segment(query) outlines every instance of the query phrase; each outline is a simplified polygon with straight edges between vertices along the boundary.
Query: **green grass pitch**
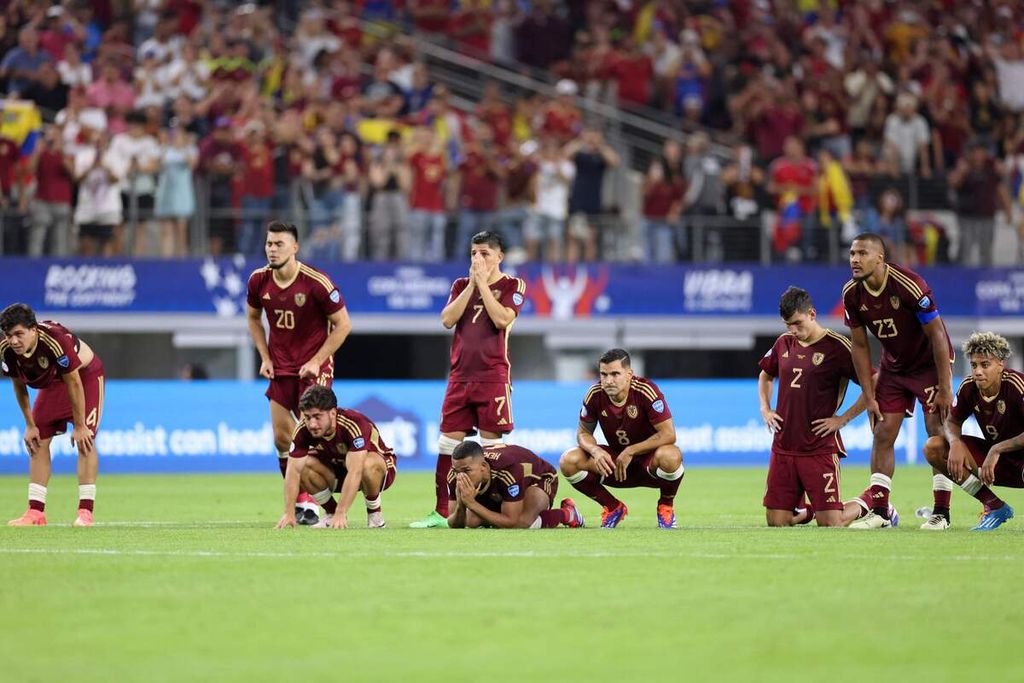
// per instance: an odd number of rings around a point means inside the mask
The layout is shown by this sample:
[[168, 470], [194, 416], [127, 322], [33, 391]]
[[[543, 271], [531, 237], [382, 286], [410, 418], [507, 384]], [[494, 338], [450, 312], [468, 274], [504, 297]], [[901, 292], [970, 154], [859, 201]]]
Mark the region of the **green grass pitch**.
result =
[[[50, 487], [47, 528], [0, 530], [0, 681], [495, 681], [799, 681], [832, 680], [916, 681], [1013, 680], [1022, 675], [1017, 652], [1024, 626], [1020, 573], [1024, 564], [1024, 494], [1011, 490], [1006, 497], [1022, 515], [994, 533], [969, 533], [980, 507], [960, 491], [954, 492], [954, 530], [931, 534], [918, 530], [913, 509], [930, 501], [930, 471], [906, 466], [897, 471], [894, 501], [903, 513], [902, 529], [875, 531], [763, 528], [762, 469], [690, 469], [677, 500], [681, 529], [667, 532], [656, 528], [654, 490], [626, 491], [631, 514], [618, 530], [491, 531], [409, 530], [405, 525], [430, 509], [432, 474], [403, 472], [383, 500], [389, 530], [272, 530], [280, 511], [280, 479], [274, 475], [100, 476], [96, 528], [72, 529], [76, 487], [72, 477], [56, 477]], [[0, 509], [8, 520], [24, 510], [26, 477], [0, 477]], [[844, 472], [844, 494], [852, 496], [868, 478], [864, 468]], [[591, 524], [599, 521], [595, 503], [580, 503]], [[360, 503], [351, 518], [360, 527], [366, 523]], [[559, 495], [572, 495], [563, 479]]]

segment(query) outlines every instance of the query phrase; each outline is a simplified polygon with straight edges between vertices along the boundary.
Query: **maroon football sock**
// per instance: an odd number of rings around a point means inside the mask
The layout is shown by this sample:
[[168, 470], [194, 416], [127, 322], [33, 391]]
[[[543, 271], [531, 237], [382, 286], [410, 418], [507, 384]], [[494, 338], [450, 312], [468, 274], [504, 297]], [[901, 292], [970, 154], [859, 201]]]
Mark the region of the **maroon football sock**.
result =
[[334, 514], [337, 508], [337, 502], [332, 496], [325, 502], [321, 504], [326, 513], [330, 514]]
[[28, 501], [29, 509], [37, 510], [41, 512], [45, 512], [45, 502], [31, 499]]
[[288, 458], [279, 458], [279, 466], [282, 477], [286, 476], [285, 475], [287, 470]]
[[871, 485], [870, 490], [870, 504], [874, 512], [880, 516], [888, 518], [889, 500], [890, 489], [883, 486], [877, 485]]
[[974, 496], [978, 500], [984, 504], [988, 510], [993, 510], [1002, 508], [1005, 504], [989, 487], [983, 485]]
[[681, 484], [683, 477], [678, 478], [670, 481], [659, 477], [658, 482], [659, 482], [660, 494], [658, 501], [658, 505], [674, 506], [674, 498]]
[[553, 509], [545, 510], [540, 513], [541, 525], [542, 528], [555, 528], [562, 524], [568, 524], [568, 515], [567, 510], [559, 509]]
[[78, 509], [83, 510], [87, 510], [91, 512], [94, 510], [94, 499], [88, 499], [80, 498], [78, 506]]
[[603, 507], [609, 509], [615, 508], [620, 502], [617, 498], [610, 493], [606, 487], [602, 484], [597, 476], [591, 473], [587, 473], [587, 476], [580, 480], [572, 483], [572, 486], [583, 494], [599, 503]]
[[451, 469], [452, 456], [448, 454], [439, 454], [438, 457], [435, 470], [435, 492], [436, 498], [435, 511], [442, 516], [447, 517], [449, 513], [448, 508], [449, 497], [448, 486], [448, 475]]
[[953, 491], [941, 490], [933, 490], [933, 514], [938, 514], [948, 518], [950, 514], [951, 496]]

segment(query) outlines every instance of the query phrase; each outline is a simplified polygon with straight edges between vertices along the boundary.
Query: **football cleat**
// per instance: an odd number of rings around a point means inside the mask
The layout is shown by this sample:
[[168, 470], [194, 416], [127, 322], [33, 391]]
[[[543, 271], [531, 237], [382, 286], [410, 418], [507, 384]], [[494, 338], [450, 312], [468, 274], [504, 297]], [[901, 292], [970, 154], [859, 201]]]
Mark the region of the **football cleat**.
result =
[[25, 511], [21, 517], [8, 521], [8, 526], [45, 526], [47, 523], [45, 512], [30, 508]]
[[948, 529], [950, 526], [950, 522], [944, 515], [938, 514], [931, 514], [925, 522], [920, 525], [920, 529], [930, 531], [939, 531]]
[[900, 521], [900, 517], [898, 512], [894, 506], [891, 503], [888, 508], [888, 514], [890, 522], [890, 527], [897, 527]]
[[372, 511], [368, 510], [367, 513], [367, 527], [373, 529], [386, 528], [386, 522], [381, 511], [377, 510]]
[[628, 509], [625, 504], [619, 501], [615, 508], [603, 508], [601, 515], [601, 528], [611, 529], [616, 527], [628, 513]]
[[83, 509], [79, 509], [76, 518], [72, 524], [73, 527], [89, 527], [93, 525], [93, 513], [91, 510]]
[[312, 524], [312, 528], [318, 529], [329, 528], [333, 519], [333, 515], [329, 513], [319, 519], [316, 523]]
[[971, 529], [973, 531], [990, 531], [997, 528], [1014, 517], [1014, 512], [1011, 506], [1005, 503], [1002, 507], [991, 510], [982, 517], [977, 526]]
[[307, 493], [303, 492], [296, 498], [295, 512], [296, 520], [299, 525], [314, 526], [319, 520], [319, 506], [313, 498]]
[[573, 499], [569, 498], [564, 498], [560, 504], [560, 508], [567, 513], [568, 521], [564, 524], [571, 528], [581, 528], [585, 526], [585, 521], [582, 515], [578, 509]]
[[424, 519], [412, 522], [409, 526], [411, 528], [448, 528], [447, 518], [441, 515], [436, 510], [430, 512]]
[[895, 526], [890, 519], [888, 519], [871, 511], [864, 516], [850, 524], [848, 528], [855, 529], [870, 529], [889, 528]]
[[666, 529], [676, 529], [676, 518], [673, 506], [665, 505], [658, 505], [657, 510], [657, 519], [659, 528]]

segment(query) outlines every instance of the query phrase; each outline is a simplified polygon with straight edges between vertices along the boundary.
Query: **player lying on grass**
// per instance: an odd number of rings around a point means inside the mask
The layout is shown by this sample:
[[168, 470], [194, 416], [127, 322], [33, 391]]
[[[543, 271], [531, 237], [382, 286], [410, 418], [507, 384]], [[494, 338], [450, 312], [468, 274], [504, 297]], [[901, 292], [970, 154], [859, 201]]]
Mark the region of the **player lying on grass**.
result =
[[[945, 424], [945, 436], [930, 436], [924, 447], [925, 457], [935, 469], [947, 475], [965, 491], [985, 505], [985, 513], [973, 531], [986, 531], [995, 529], [1014, 516], [1013, 509], [996, 495], [990, 487], [995, 485], [1024, 489], [1024, 374], [1005, 367], [1005, 363], [1012, 351], [1006, 339], [990, 332], [973, 333], [962, 346], [969, 360], [972, 374], [961, 383], [950, 415]], [[979, 437], [962, 434], [962, 424], [972, 413], [985, 436]]]
[[562, 500], [559, 508], [552, 509], [558, 486], [557, 472], [553, 466], [527, 449], [515, 445], [497, 444], [484, 447], [473, 441], [464, 441], [454, 449], [452, 456], [452, 468], [448, 475], [449, 505], [450, 513], [447, 520], [449, 528], [493, 527], [498, 528], [553, 528], [562, 525], [575, 528], [584, 526], [584, 520], [571, 498]]
[[[295, 503], [300, 490], [309, 494], [327, 513], [313, 528], [349, 528], [347, 514], [358, 492], [362, 490], [367, 510], [367, 527], [382, 528], [386, 526], [381, 507], [381, 493], [392, 485], [396, 475], [396, 458], [393, 452], [383, 441], [374, 423], [359, 411], [338, 408], [335, 393], [327, 387], [315, 385], [303, 392], [298, 405], [302, 418], [295, 430], [284, 480], [284, 513], [276, 528], [296, 527]], [[334, 501], [333, 492], [340, 492], [339, 501]]]
[[[836, 415], [836, 409], [842, 405], [849, 380], [857, 381], [849, 339], [820, 325], [811, 297], [806, 290], [790, 286], [780, 298], [779, 311], [787, 329], [758, 363], [761, 369], [758, 382], [761, 417], [774, 435], [764, 500], [768, 526], [790, 526], [816, 520], [819, 526], [846, 526], [870, 510], [871, 499], [843, 503], [840, 491], [840, 459], [846, 455], [839, 429], [864, 411], [866, 402], [863, 394], [843, 415]], [[779, 381], [776, 408], [771, 407], [772, 390], [776, 377]], [[804, 504], [805, 492], [811, 505]]]
[[[576, 489], [602, 505], [602, 528], [615, 528], [628, 513], [626, 505], [610, 493], [606, 486], [621, 488], [647, 487], [660, 489], [657, 510], [659, 528], [676, 528], [674, 500], [684, 473], [682, 452], [675, 444], [676, 437], [670, 409], [660, 389], [651, 381], [633, 374], [629, 353], [622, 349], [610, 349], [599, 360], [600, 382], [589, 389], [584, 399], [577, 432], [578, 447], [566, 451], [560, 458], [560, 471]], [[598, 444], [594, 435], [598, 423], [609, 444]]]

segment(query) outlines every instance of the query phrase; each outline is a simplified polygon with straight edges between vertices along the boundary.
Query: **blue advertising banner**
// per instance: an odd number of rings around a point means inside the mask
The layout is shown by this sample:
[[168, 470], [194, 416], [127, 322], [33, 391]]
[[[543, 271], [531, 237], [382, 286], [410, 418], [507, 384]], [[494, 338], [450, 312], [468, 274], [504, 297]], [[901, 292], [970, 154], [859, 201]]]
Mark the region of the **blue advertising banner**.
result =
[[[98, 443], [102, 473], [157, 472], [205, 472], [278, 471], [263, 382], [109, 381]], [[767, 465], [771, 437], [759, 419], [756, 380], [682, 381], [659, 382], [674, 416], [679, 444], [685, 455], [687, 466]], [[436, 457], [439, 409], [445, 386], [441, 381], [335, 382], [335, 390], [342, 405], [362, 411], [374, 419], [386, 442], [397, 452], [401, 470], [432, 470]], [[506, 441], [525, 446], [553, 462], [575, 443], [577, 418], [587, 383], [522, 382], [516, 384], [513, 397], [516, 428]], [[0, 474], [27, 472], [27, 458], [22, 440], [23, 425], [12, 395], [0, 397]], [[852, 462], [865, 464], [872, 440], [864, 416], [842, 431]], [[923, 441], [924, 426], [920, 416], [906, 423], [897, 444], [898, 459], [914, 461]], [[76, 459], [66, 434], [53, 440], [54, 471], [65, 473], [75, 472]], [[851, 386], [846, 405], [856, 399], [856, 387]]]
[[[793, 283], [808, 289], [822, 312], [840, 313], [842, 285], [850, 278], [846, 267], [676, 266], [617, 265], [603, 264], [575, 265], [529, 264], [508, 270], [527, 281], [525, 315], [554, 318], [646, 315], [669, 316], [777, 316], [778, 295]], [[4, 277], [0, 282], [0, 301], [22, 301], [39, 310], [51, 312], [196, 313], [233, 317], [244, 313], [247, 276], [263, 263], [238, 257], [214, 260], [154, 261], [65, 261], [4, 258]], [[352, 264], [333, 264], [323, 269], [336, 281], [352, 311], [358, 313], [435, 314], [445, 305], [452, 281], [466, 273], [466, 264]], [[1024, 272], [1016, 269], [949, 268], [921, 269], [944, 316], [997, 317], [1024, 314]]]

